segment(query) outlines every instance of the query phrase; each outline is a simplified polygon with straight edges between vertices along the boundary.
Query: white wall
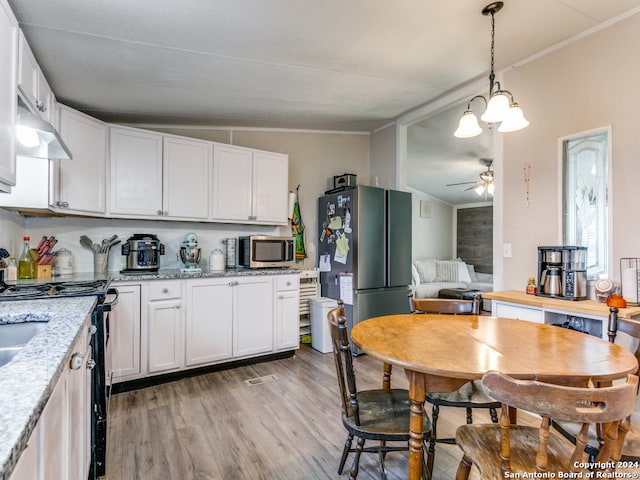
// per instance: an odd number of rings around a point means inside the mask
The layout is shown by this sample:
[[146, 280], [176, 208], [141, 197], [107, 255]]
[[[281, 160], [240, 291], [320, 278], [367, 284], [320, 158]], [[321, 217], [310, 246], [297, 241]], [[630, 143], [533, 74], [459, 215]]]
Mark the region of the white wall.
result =
[[[450, 205], [446, 204], [420, 192], [412, 191], [413, 222], [412, 245], [412, 259], [424, 258], [451, 259], [454, 253], [454, 208]], [[429, 203], [430, 217], [426, 218], [420, 216], [420, 203], [421, 199]]]
[[7, 249], [11, 255], [15, 257], [17, 261], [22, 249], [23, 236], [25, 235], [25, 218], [15, 212], [7, 211], [0, 209], [0, 247]]
[[398, 188], [396, 176], [396, 124], [393, 123], [377, 131], [372, 134], [370, 140], [370, 185], [377, 185], [383, 188], [394, 189]]
[[[640, 44], [640, 13], [504, 74], [503, 86], [512, 92], [528, 117], [531, 125], [526, 129], [503, 136], [503, 181], [502, 235], [497, 241], [511, 243], [513, 256], [502, 260], [503, 287], [507, 289], [522, 289], [528, 276], [535, 274], [537, 262], [537, 245], [556, 244], [561, 240], [560, 221], [561, 213], [558, 160], [558, 138], [608, 125], [612, 125], [612, 172], [613, 190], [610, 194], [613, 216], [613, 281], [619, 282], [619, 257], [640, 257], [640, 233], [638, 187], [640, 183], [640, 138], [637, 119], [640, 101], [637, 91], [640, 74], [640, 57], [630, 53], [633, 46]], [[530, 186], [530, 205], [526, 206], [523, 167], [531, 163]]]

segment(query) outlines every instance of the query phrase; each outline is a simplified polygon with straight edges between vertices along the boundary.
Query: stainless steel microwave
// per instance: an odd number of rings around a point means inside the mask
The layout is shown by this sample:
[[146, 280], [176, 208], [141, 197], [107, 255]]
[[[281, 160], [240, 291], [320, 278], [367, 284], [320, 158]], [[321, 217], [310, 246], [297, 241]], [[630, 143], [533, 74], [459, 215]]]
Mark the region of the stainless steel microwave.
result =
[[295, 242], [293, 237], [261, 236], [254, 235], [252, 236], [243, 236], [238, 238], [238, 266], [252, 268], [287, 267], [292, 266], [295, 261]]

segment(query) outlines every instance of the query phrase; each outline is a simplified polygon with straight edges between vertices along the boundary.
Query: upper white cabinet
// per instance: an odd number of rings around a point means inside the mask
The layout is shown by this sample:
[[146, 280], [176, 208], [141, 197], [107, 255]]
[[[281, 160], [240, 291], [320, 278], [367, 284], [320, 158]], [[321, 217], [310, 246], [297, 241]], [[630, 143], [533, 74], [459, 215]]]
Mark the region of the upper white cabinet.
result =
[[212, 146], [210, 142], [203, 141], [176, 136], [165, 135], [163, 139], [163, 209], [165, 216], [173, 218], [183, 219], [206, 220], [209, 216], [210, 194], [210, 168], [212, 152]]
[[23, 33], [24, 32], [20, 32], [19, 44], [18, 75], [18, 86], [23, 94], [24, 98], [34, 110], [38, 112], [41, 117], [52, 123], [54, 122], [54, 111], [55, 97], [30, 48]]
[[9, 192], [12, 186], [16, 184], [16, 139], [15, 135], [16, 127], [16, 90], [18, 38], [18, 24], [9, 6], [5, 0], [0, 0], [0, 64], [3, 68], [0, 68], [0, 192]]
[[109, 127], [110, 204], [109, 214], [153, 217], [162, 216], [162, 135], [147, 131], [123, 127]]
[[288, 159], [286, 155], [259, 151], [228, 145], [214, 144], [213, 165], [213, 204], [212, 219], [237, 223], [286, 224], [288, 220]]
[[56, 160], [57, 169], [51, 168], [52, 184], [50, 191], [54, 209], [67, 213], [93, 214], [104, 215], [106, 208], [106, 124], [82, 113], [65, 106], [60, 106], [60, 133], [73, 155], [73, 160]]
[[163, 135], [143, 130], [121, 127], [111, 127], [109, 143], [110, 178], [111, 183], [109, 213], [116, 216], [159, 217], [186, 220], [207, 220], [208, 216], [210, 180], [211, 143], [179, 136]]

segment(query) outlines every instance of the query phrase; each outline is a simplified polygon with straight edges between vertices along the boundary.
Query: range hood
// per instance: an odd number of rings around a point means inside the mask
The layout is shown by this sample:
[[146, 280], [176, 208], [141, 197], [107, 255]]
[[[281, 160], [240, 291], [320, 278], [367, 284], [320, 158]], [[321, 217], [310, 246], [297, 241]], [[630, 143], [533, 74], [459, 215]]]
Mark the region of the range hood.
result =
[[37, 137], [37, 143], [34, 136], [33, 146], [24, 145], [19, 139], [17, 142], [17, 154], [28, 157], [36, 158], [59, 159], [72, 159], [72, 154], [53, 125], [40, 117], [30, 105], [30, 103], [23, 97], [22, 92], [18, 88], [17, 105], [17, 127], [19, 131], [23, 127], [30, 129], [32, 137], [34, 130]]

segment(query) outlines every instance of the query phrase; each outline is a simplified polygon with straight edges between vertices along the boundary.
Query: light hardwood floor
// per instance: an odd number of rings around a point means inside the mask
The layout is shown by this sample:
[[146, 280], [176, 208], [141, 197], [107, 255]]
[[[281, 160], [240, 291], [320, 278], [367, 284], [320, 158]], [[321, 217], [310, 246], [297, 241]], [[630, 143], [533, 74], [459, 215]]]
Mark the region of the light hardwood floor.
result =
[[[337, 465], [346, 437], [341, 421], [333, 355], [320, 353], [304, 344], [294, 357], [184, 379], [136, 391], [114, 395], [111, 399], [108, 439], [106, 480], [215, 480], [303, 480], [348, 478], [348, 468], [341, 477], [337, 473]], [[462, 454], [456, 445], [437, 445], [434, 480], [452, 479]], [[364, 355], [356, 358], [357, 381], [360, 389], [379, 388], [382, 368], [379, 361]], [[385, 462], [389, 480], [406, 479], [407, 457], [405, 452], [389, 453]], [[465, 421], [462, 409], [444, 409], [440, 412], [439, 433], [452, 436], [457, 426]], [[377, 456], [363, 454], [361, 461], [359, 480], [372, 480], [380, 478]], [[396, 369], [392, 381], [393, 387], [408, 388], [404, 373]], [[245, 380], [274, 374], [278, 379], [250, 387]], [[488, 414], [479, 410], [474, 416], [475, 422], [490, 422]]]

